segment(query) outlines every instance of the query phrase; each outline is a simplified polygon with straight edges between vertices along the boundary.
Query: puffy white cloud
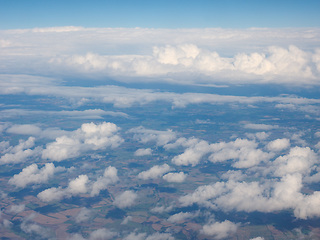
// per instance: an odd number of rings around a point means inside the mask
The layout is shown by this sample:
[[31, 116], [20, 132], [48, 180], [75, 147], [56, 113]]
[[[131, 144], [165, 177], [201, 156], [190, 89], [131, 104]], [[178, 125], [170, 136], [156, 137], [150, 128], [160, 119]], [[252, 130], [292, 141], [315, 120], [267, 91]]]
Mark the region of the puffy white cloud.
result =
[[136, 150], [134, 154], [136, 156], [142, 156], [151, 155], [152, 153], [152, 152], [151, 148], [141, 149], [143, 148]]
[[278, 157], [274, 162], [274, 169], [273, 171], [275, 176], [283, 176], [287, 174], [300, 173], [310, 173], [315, 162], [316, 162], [317, 156], [314, 152], [314, 151], [307, 147], [305, 148], [298, 147], [290, 148], [290, 152], [286, 155]]
[[233, 223], [227, 220], [226, 220], [222, 222], [215, 222], [204, 225], [201, 231], [203, 234], [214, 237], [216, 239], [221, 239], [226, 238], [233, 234], [237, 231], [238, 227], [238, 224]]
[[211, 185], [200, 186], [192, 193], [186, 195], [179, 198], [180, 203], [184, 206], [189, 206], [195, 203], [199, 204], [203, 206], [226, 211], [233, 211], [231, 210], [250, 212], [258, 211], [263, 212], [269, 212], [292, 209], [296, 218], [306, 219], [308, 218], [320, 216], [320, 210], [319, 212], [320, 202], [315, 200], [319, 197], [319, 192], [316, 191], [311, 194], [303, 194], [301, 190], [303, 186], [302, 181], [302, 175], [298, 173], [284, 175], [280, 180], [276, 178], [268, 180], [264, 183], [243, 181], [239, 182], [231, 179], [226, 182], [218, 182]]
[[149, 169], [149, 170], [141, 172], [138, 174], [138, 178], [145, 180], [150, 179], [155, 179], [160, 177], [164, 174], [172, 170], [172, 169], [168, 164], [164, 164], [162, 165], [156, 165]]
[[129, 130], [130, 133], [134, 133], [134, 139], [139, 141], [143, 143], [147, 143], [151, 141], [156, 143], [158, 146], [162, 146], [167, 144], [167, 143], [176, 139], [176, 133], [175, 133], [171, 130], [170, 129], [166, 131], [162, 131], [147, 129], [141, 126], [142, 127], [133, 128]]
[[268, 160], [271, 156], [271, 155], [257, 148], [258, 144], [254, 141], [250, 141], [246, 139], [236, 139], [235, 141], [226, 143], [227, 142], [219, 142], [221, 143], [212, 144], [213, 152], [209, 157], [210, 161], [215, 163], [217, 162], [221, 162], [234, 159], [233, 166], [237, 168], [247, 168], [252, 167], [259, 164], [260, 162]]
[[128, 190], [115, 197], [115, 199], [113, 203], [116, 206], [120, 208], [126, 208], [131, 206], [134, 205], [135, 202], [138, 197], [138, 196], [135, 192]]
[[171, 211], [173, 208], [173, 206], [171, 205], [167, 207], [165, 206], [161, 206], [157, 205], [157, 206], [149, 210], [154, 213], [162, 213]]
[[119, 146], [124, 140], [116, 133], [120, 130], [114, 123], [104, 122], [100, 124], [88, 123], [82, 124], [81, 128], [69, 133], [69, 137], [65, 135], [57, 138], [55, 142], [49, 143], [42, 153], [42, 158], [46, 159], [50, 159], [54, 161], [61, 161], [66, 159], [80, 156], [84, 152], [92, 150], [104, 149], [108, 147], [114, 148]]
[[109, 166], [109, 167], [105, 169], [103, 176], [100, 176], [97, 180], [97, 181], [93, 183], [92, 188], [90, 195], [93, 196], [99, 195], [99, 194], [101, 190], [105, 190], [109, 184], [111, 184], [116, 183], [119, 179], [117, 175], [117, 170], [115, 167]]
[[168, 221], [172, 223], [177, 223], [183, 221], [187, 220], [185, 219], [190, 219], [195, 217], [199, 215], [199, 212], [194, 213], [188, 212], [182, 212], [175, 214], [169, 217], [167, 220]]
[[33, 164], [23, 169], [19, 174], [15, 174], [12, 178], [9, 179], [8, 183], [14, 185], [18, 187], [22, 187], [23, 188], [30, 184], [36, 183], [37, 184], [41, 183], [45, 183], [47, 182], [49, 178], [53, 177], [54, 173], [65, 170], [65, 168], [61, 167], [55, 167], [53, 163], [47, 163], [43, 168], [39, 169], [37, 164]]
[[180, 183], [184, 181], [188, 175], [183, 172], [178, 172], [180, 173], [168, 173], [163, 176], [163, 179], [167, 181], [167, 182], [171, 182]]
[[100, 240], [115, 239], [115, 238], [118, 234], [115, 232], [113, 232], [105, 228], [100, 228], [102, 229], [98, 229], [90, 233], [89, 238], [91, 240]]
[[53, 187], [45, 190], [39, 193], [37, 196], [39, 199], [45, 202], [58, 201], [62, 199], [67, 197], [67, 198], [78, 195], [82, 194], [87, 193], [88, 189], [87, 185], [88, 183], [88, 176], [86, 175], [80, 175], [75, 179], [71, 180], [68, 185], [68, 187], [64, 188], [64, 189], [60, 187], [57, 188]]
[[281, 151], [288, 148], [290, 145], [290, 140], [285, 138], [281, 139], [277, 139], [268, 143], [267, 148], [268, 150], [273, 151]]
[[[198, 164], [203, 156], [211, 151], [212, 151], [211, 147], [207, 142], [203, 140], [199, 141], [196, 140], [194, 143], [181, 154], [177, 156], [172, 159], [172, 162], [177, 165], [183, 165], [185, 166], [190, 165], [194, 166]], [[196, 139], [191, 139], [191, 141], [194, 140]]]
[[[34, 146], [35, 142], [35, 138], [34, 137], [30, 137], [26, 140], [19, 140], [19, 144], [13, 147], [9, 147], [3, 151], [5, 154], [1, 156], [0, 161], [0, 165], [4, 164], [17, 163], [25, 161], [27, 159], [32, 156], [39, 154], [40, 150], [40, 148], [29, 149]], [[7, 146], [7, 144], [4, 145]]]

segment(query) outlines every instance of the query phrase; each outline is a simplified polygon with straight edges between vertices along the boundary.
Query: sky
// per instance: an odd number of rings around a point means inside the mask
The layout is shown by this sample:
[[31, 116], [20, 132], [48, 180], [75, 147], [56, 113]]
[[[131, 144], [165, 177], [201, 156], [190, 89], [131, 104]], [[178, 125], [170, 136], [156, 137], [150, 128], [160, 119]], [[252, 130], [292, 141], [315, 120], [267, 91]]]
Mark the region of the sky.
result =
[[80, 1], [0, 0], [0, 236], [12, 239], [26, 238], [31, 239], [99, 239], [150, 240], [194, 238], [201, 239], [249, 239], [253, 240], [309, 238], [320, 239], [320, 193], [319, 189], [320, 177], [320, 26], [319, 15], [320, 1], [230, 1], [166, 1]]
[[275, 28], [298, 27], [319, 27], [320, 24], [318, 12], [320, 8], [320, 2], [316, 0], [282, 0], [278, 1], [274, 0], [264, 0], [260, 1], [250, 0], [204, 0], [194, 1], [188, 0], [184, 1], [170, 0], [157, 1], [139, 0], [132, 1], [130, 0], [99, 0], [87, 1], [83, 0], [53, 1], [29, 0], [30, 1], [18, 0], [9, 1], [7, 0], [0, 0], [0, 29], [8, 29], [65, 26], [102, 27], [104, 28], [113, 27], [135, 28], [133, 27], [150, 28], [235, 28], [264, 27]]

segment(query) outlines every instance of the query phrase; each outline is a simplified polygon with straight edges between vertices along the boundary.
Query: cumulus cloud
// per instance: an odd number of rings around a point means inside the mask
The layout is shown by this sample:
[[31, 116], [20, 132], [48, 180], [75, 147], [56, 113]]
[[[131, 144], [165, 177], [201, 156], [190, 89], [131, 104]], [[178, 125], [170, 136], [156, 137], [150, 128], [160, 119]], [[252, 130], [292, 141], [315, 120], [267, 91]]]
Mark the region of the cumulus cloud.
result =
[[167, 182], [171, 182], [180, 183], [184, 181], [188, 175], [183, 172], [178, 172], [180, 173], [168, 173], [163, 176], [163, 179], [167, 181]]
[[137, 193], [136, 193], [132, 191], [128, 190], [129, 191], [126, 191], [117, 196], [116, 197], [113, 203], [116, 206], [120, 208], [126, 208], [131, 206], [135, 204], [135, 202], [138, 197]]
[[13, 147], [9, 146], [6, 144], [4, 145], [9, 147], [3, 151], [5, 154], [1, 156], [0, 161], [0, 165], [5, 164], [9, 164], [13, 163], [13, 164], [22, 162], [31, 157], [36, 155], [40, 153], [40, 148], [37, 148], [31, 149], [35, 144], [35, 139], [34, 137], [30, 137], [26, 140], [19, 140], [19, 144]]
[[56, 141], [48, 144], [42, 153], [42, 158], [51, 160], [56, 161], [61, 161], [66, 159], [80, 156], [84, 152], [92, 150], [104, 149], [108, 147], [114, 148], [119, 146], [124, 140], [116, 133], [121, 129], [112, 123], [104, 122], [100, 124], [88, 123], [82, 124], [81, 128], [78, 129], [72, 132], [70, 132], [69, 136], [66, 135], [56, 138]]
[[275, 166], [274, 172], [275, 176], [283, 176], [287, 174], [299, 173], [303, 174], [310, 173], [312, 169], [312, 167], [315, 163], [317, 158], [317, 156], [314, 152], [314, 151], [307, 147], [305, 148], [297, 147], [293, 147], [295, 148], [291, 148], [289, 153], [283, 156], [278, 157], [274, 162], [274, 166]]
[[157, 205], [157, 206], [149, 210], [154, 213], [162, 213], [171, 211], [173, 208], [173, 206], [172, 205], [168, 206], [163, 206], [165, 205], [161, 206]]
[[172, 169], [168, 164], [164, 164], [162, 165], [156, 165], [149, 169], [150, 170], [144, 171], [139, 173], [138, 178], [145, 180], [150, 179], [155, 179], [160, 177], [164, 174], [172, 170]]
[[167, 220], [168, 221], [172, 223], [176, 223], [187, 220], [188, 219], [194, 218], [195, 217], [199, 215], [199, 212], [194, 213], [188, 212], [181, 212], [176, 214], [175, 214], [169, 217]]
[[64, 188], [64, 189], [60, 187], [56, 188], [55, 187], [47, 189], [39, 193], [37, 196], [39, 199], [45, 202], [58, 201], [62, 199], [67, 197], [67, 198], [78, 195], [82, 194], [87, 193], [88, 189], [87, 185], [88, 183], [88, 176], [86, 175], [80, 175], [75, 179], [70, 181], [67, 188]]
[[290, 145], [290, 140], [285, 138], [281, 139], [277, 139], [268, 143], [267, 148], [268, 150], [273, 151], [281, 151], [288, 148]]
[[237, 231], [238, 227], [238, 225], [227, 220], [226, 220], [222, 222], [215, 222], [204, 225], [201, 231], [203, 234], [214, 237], [216, 239], [221, 239], [226, 238], [233, 234]]
[[99, 195], [99, 194], [101, 190], [105, 190], [109, 184], [111, 184], [116, 183], [119, 179], [117, 175], [117, 170], [115, 167], [109, 166], [109, 167], [105, 169], [103, 176], [100, 176], [97, 180], [97, 181], [93, 183], [92, 188], [90, 195], [93, 196]]
[[185, 166], [190, 165], [194, 166], [198, 164], [204, 155], [205, 155], [211, 151], [212, 151], [211, 147], [207, 142], [203, 140], [194, 139], [190, 139], [185, 142], [187, 143], [182, 143], [182, 145], [185, 145], [189, 146], [183, 153], [177, 156], [172, 159], [172, 162], [177, 165], [181, 165]]
[[225, 143], [227, 142], [223, 142], [212, 144], [213, 152], [209, 157], [210, 161], [215, 163], [233, 159], [236, 160], [233, 164], [234, 167], [239, 168], [248, 168], [256, 165], [263, 161], [270, 160], [271, 155], [257, 148], [258, 144], [254, 141], [250, 141], [246, 139], [238, 139], [234, 140], [236, 141]]
[[15, 186], [24, 188], [29, 184], [31, 184], [36, 183], [36, 184], [49, 182], [48, 181], [49, 179], [53, 177], [54, 173], [65, 170], [65, 168], [61, 167], [55, 167], [53, 163], [47, 163], [43, 168], [39, 169], [37, 164], [33, 164], [23, 169], [19, 174], [15, 174], [12, 178], [9, 179], [8, 183]]
[[167, 144], [167, 143], [176, 139], [176, 133], [175, 133], [171, 130], [170, 129], [166, 131], [161, 131], [157, 130], [147, 129], [141, 126], [142, 127], [133, 128], [129, 130], [130, 133], [134, 133], [134, 139], [143, 143], [154, 142], [156, 142], [157, 146], [162, 146]]
[[143, 148], [136, 150], [134, 154], [136, 156], [143, 156], [150, 155], [152, 154], [152, 150], [150, 148], [142, 149]]

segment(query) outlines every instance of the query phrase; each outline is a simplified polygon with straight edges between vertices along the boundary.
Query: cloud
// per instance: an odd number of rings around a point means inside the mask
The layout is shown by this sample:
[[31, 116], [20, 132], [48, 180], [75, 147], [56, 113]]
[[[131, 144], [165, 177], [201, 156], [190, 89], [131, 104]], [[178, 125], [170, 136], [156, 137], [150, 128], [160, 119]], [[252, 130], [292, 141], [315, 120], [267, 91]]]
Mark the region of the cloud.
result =
[[167, 144], [167, 143], [176, 139], [176, 133], [175, 133], [171, 130], [170, 129], [166, 131], [162, 131], [147, 129], [141, 126], [142, 127], [133, 128], [129, 130], [129, 133], [133, 133], [134, 135], [134, 139], [143, 143], [154, 142], [156, 142], [157, 146], [162, 146]]
[[100, 124], [88, 123], [82, 124], [81, 128], [69, 133], [69, 136], [66, 135], [56, 138], [56, 141], [51, 143], [47, 144], [46, 149], [43, 150], [42, 155], [42, 159], [49, 159], [55, 161], [61, 161], [70, 158], [78, 157], [83, 153], [92, 150], [105, 149], [108, 147], [114, 148], [119, 146], [124, 140], [116, 133], [121, 129], [114, 124], [104, 122]]
[[227, 220], [226, 220], [222, 222], [215, 222], [204, 225], [201, 231], [203, 234], [214, 237], [216, 239], [221, 239], [226, 238], [233, 234], [237, 231], [238, 225]]
[[181, 165], [185, 166], [190, 165], [194, 166], [198, 164], [203, 156], [211, 151], [211, 147], [207, 142], [203, 140], [194, 139], [190, 139], [183, 143], [182, 141], [182, 145], [189, 145], [189, 147], [181, 154], [173, 158], [172, 161], [175, 165]]
[[274, 129], [280, 127], [276, 125], [275, 126], [271, 125], [263, 124], [257, 124], [247, 123], [249, 124], [245, 124], [244, 127], [244, 128], [256, 130], [265, 130], [265, 131]]
[[168, 164], [164, 164], [162, 165], [156, 165], [149, 169], [150, 170], [144, 171], [139, 173], [138, 178], [145, 180], [150, 179], [155, 179], [160, 177], [164, 174], [172, 170], [172, 169]]
[[23, 219], [21, 224], [20, 227], [22, 231], [28, 234], [37, 235], [41, 237], [39, 238], [45, 239], [49, 239], [54, 236], [50, 229], [44, 227], [38, 224], [33, 222], [33, 218], [37, 215], [32, 214], [24, 218]]
[[21, 204], [19, 205], [13, 205], [6, 211], [9, 213], [13, 214], [17, 214], [24, 211], [25, 209], [25, 204]]
[[115, 183], [119, 180], [118, 176], [117, 175], [117, 169], [114, 167], [109, 166], [109, 167], [105, 169], [103, 176], [100, 176], [97, 180], [97, 181], [93, 183], [92, 188], [90, 195], [93, 196], [99, 195], [100, 191], [106, 189], [108, 185]]
[[28, 184], [32, 184], [36, 183], [36, 184], [49, 182], [48, 181], [49, 179], [53, 177], [56, 172], [64, 171], [66, 169], [63, 167], [55, 167], [53, 163], [46, 163], [44, 167], [41, 169], [39, 169], [37, 164], [33, 164], [23, 169], [19, 174], [15, 174], [12, 178], [9, 179], [8, 183], [17, 187], [20, 187], [25, 188]]
[[88, 183], [88, 179], [87, 175], [79, 175], [76, 179], [72, 180], [69, 182], [68, 187], [64, 188], [64, 189], [60, 187], [57, 188], [53, 187], [45, 190], [39, 193], [37, 196], [41, 201], [45, 202], [58, 201], [64, 198], [68, 198], [74, 196], [82, 194], [87, 193], [88, 189], [87, 185]]
[[231, 159], [236, 160], [233, 164], [234, 167], [239, 168], [247, 168], [252, 167], [259, 164], [260, 162], [270, 160], [271, 155], [257, 148], [258, 144], [254, 141], [250, 141], [246, 139], [238, 139], [234, 140], [236, 141], [225, 143], [227, 142], [223, 142], [212, 144], [213, 153], [209, 156], [209, 160], [214, 163], [226, 161]]
[[126, 240], [174, 240], [175, 238], [169, 233], [161, 233], [157, 232], [153, 234], [147, 236], [147, 234], [145, 233], [138, 233], [132, 232], [123, 239]]
[[120, 208], [126, 208], [131, 206], [134, 205], [135, 202], [138, 197], [138, 196], [135, 192], [131, 191], [128, 190], [115, 197], [115, 199], [113, 203], [116, 206]]
[[199, 215], [199, 212], [195, 213], [187, 212], [181, 212], [170, 216], [167, 220], [168, 221], [172, 223], [178, 223], [182, 221], [186, 221], [185, 220], [193, 218]]
[[173, 208], [173, 206], [171, 205], [167, 207], [165, 206], [161, 206], [157, 205], [157, 206], [149, 210], [154, 213], [162, 213], [171, 211]]
[[314, 151], [307, 147], [305, 148], [298, 147], [290, 148], [290, 152], [286, 155], [278, 157], [274, 162], [275, 169], [273, 170], [275, 176], [283, 176], [287, 174], [299, 173], [303, 174], [310, 173], [312, 169], [312, 167], [316, 162], [317, 156], [314, 152]]
[[[175, 107], [185, 107], [190, 104], [199, 104], [203, 103], [214, 104], [228, 104], [232, 103], [243, 104], [249, 104], [265, 102], [265, 103], [286, 104], [292, 104], [298, 107], [306, 105], [314, 106], [315, 104], [319, 104], [320, 100], [288, 96], [272, 97], [264, 97], [256, 96], [252, 97], [242, 96], [223, 95], [199, 93], [183, 93], [163, 92], [147, 89], [142, 89], [128, 88], [110, 85], [106, 86], [93, 87], [61, 86], [57, 84], [58, 80], [44, 78], [24, 75], [0, 75], [0, 94], [20, 94], [49, 96], [61, 97], [69, 100], [71, 104], [81, 105], [93, 102], [108, 104], [112, 104], [116, 107], [130, 107], [135, 104], [142, 105], [158, 101], [170, 103]], [[9, 114], [30, 114], [30, 111], [14, 110], [7, 109], [0, 112], [1, 116], [5, 117]], [[71, 114], [66, 116], [71, 116]]]
[[41, 129], [38, 126], [30, 124], [25, 124], [21, 125], [14, 125], [7, 129], [7, 132], [10, 133], [16, 134], [31, 135], [39, 135], [41, 133]]
[[[34, 137], [30, 137], [26, 140], [19, 140], [19, 144], [13, 147], [9, 147], [3, 151], [5, 154], [1, 156], [0, 161], [0, 165], [7, 164], [13, 164], [22, 162], [31, 157], [36, 155], [40, 153], [40, 148], [29, 149], [34, 146], [35, 139]], [[7, 146], [7, 143], [3, 145]]]
[[281, 139], [277, 139], [268, 143], [267, 148], [268, 150], [273, 151], [281, 151], [285, 149], [289, 148], [290, 144], [290, 140], [285, 138]]
[[184, 181], [188, 175], [183, 172], [178, 172], [180, 173], [168, 173], [163, 176], [163, 179], [167, 181], [167, 182], [171, 182], [180, 183]]
[[143, 149], [142, 148], [137, 150], [136, 150], [134, 154], [136, 156], [141, 156], [152, 155], [152, 151], [151, 148]]
[[90, 210], [84, 207], [85, 208], [81, 208], [81, 209], [77, 215], [76, 214], [75, 219], [76, 223], [86, 222], [89, 221], [89, 220], [92, 216], [92, 210]]
[[100, 228], [102, 229], [98, 229], [90, 233], [89, 238], [91, 240], [111, 239], [115, 239], [115, 238], [118, 234], [115, 232], [113, 232], [105, 228]]

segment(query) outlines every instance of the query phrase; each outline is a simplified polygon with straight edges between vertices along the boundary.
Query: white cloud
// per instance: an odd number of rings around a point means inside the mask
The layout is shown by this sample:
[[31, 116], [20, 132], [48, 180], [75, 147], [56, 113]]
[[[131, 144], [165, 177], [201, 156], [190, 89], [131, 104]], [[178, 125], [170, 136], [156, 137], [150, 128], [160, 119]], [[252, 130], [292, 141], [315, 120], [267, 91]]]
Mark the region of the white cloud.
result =
[[180, 183], [184, 181], [188, 175], [183, 172], [178, 172], [180, 173], [168, 173], [163, 176], [163, 179], [167, 181], [167, 182], [171, 182]]
[[171, 205], [167, 207], [165, 206], [161, 206], [157, 205], [157, 206], [149, 210], [154, 213], [162, 213], [171, 211], [173, 208], [173, 206]]
[[234, 141], [227, 143], [223, 142], [212, 144], [213, 152], [209, 157], [210, 161], [215, 163], [217, 162], [221, 162], [229, 160], [235, 160], [233, 166], [237, 168], [247, 168], [252, 167], [259, 164], [260, 162], [268, 160], [271, 156], [271, 155], [257, 148], [258, 144], [254, 141], [250, 141], [246, 139], [239, 139], [239, 138]]
[[277, 139], [268, 143], [267, 148], [268, 150], [273, 151], [281, 151], [288, 148], [290, 145], [290, 140], [285, 138], [281, 139]]
[[275, 126], [271, 125], [263, 124], [257, 124], [247, 123], [249, 124], [245, 124], [244, 127], [244, 128], [256, 130], [265, 130], [265, 131], [274, 129], [280, 127], [276, 125]]
[[176, 139], [176, 133], [175, 133], [171, 130], [170, 129], [166, 131], [162, 131], [147, 129], [143, 127], [136, 127], [138, 128], [133, 128], [129, 130], [130, 133], [134, 133], [134, 139], [143, 143], [154, 142], [156, 142], [157, 146], [162, 146], [167, 144], [167, 143]]
[[135, 202], [138, 197], [138, 196], [135, 192], [131, 191], [128, 190], [115, 197], [115, 199], [113, 203], [116, 206], [120, 208], [126, 208], [131, 206], [135, 204]]
[[168, 221], [172, 223], [178, 223], [182, 221], [185, 221], [186, 219], [190, 219], [195, 217], [199, 215], [199, 212], [194, 213], [188, 212], [182, 212], [175, 214], [169, 217], [167, 220]]
[[39, 199], [45, 202], [58, 201], [64, 198], [68, 198], [74, 196], [82, 194], [87, 193], [88, 189], [87, 185], [88, 183], [88, 179], [87, 175], [80, 175], [75, 179], [71, 180], [68, 185], [68, 187], [64, 188], [64, 189], [60, 187], [57, 188], [53, 187], [45, 190], [39, 193], [37, 196]]
[[29, 124], [25, 124], [21, 125], [14, 125], [7, 129], [7, 132], [10, 133], [18, 134], [29, 135], [39, 135], [41, 131], [41, 130], [38, 126]]
[[90, 233], [89, 238], [91, 240], [100, 240], [115, 239], [115, 238], [118, 234], [115, 232], [113, 232], [105, 228], [100, 228], [102, 229], [98, 229]]
[[144, 171], [139, 173], [138, 178], [145, 180], [150, 179], [155, 179], [160, 177], [164, 174], [172, 170], [172, 169], [168, 164], [164, 164], [162, 165], [156, 165], [149, 169], [150, 170]]
[[198, 164], [204, 155], [212, 151], [211, 147], [206, 141], [202, 140], [190, 139], [192, 140], [188, 142], [193, 142], [191, 146], [184, 151], [185, 152], [177, 156], [172, 159], [172, 162], [177, 165], [181, 165], [185, 166], [190, 165], [194, 166]]
[[287, 174], [300, 173], [304, 174], [309, 173], [311, 172], [312, 168], [312, 166], [316, 163], [317, 155], [309, 148], [307, 148], [295, 147], [290, 149], [290, 152], [286, 155], [278, 157], [274, 162], [274, 166], [275, 168], [273, 171], [275, 176], [283, 176]]
[[227, 220], [226, 220], [222, 222], [215, 222], [204, 225], [201, 231], [203, 234], [214, 237], [214, 239], [223, 239], [228, 237], [236, 232], [238, 228], [238, 225]]
[[114, 167], [109, 166], [109, 167], [105, 169], [103, 176], [100, 176], [97, 180], [97, 181], [93, 183], [92, 188], [90, 195], [93, 196], [99, 195], [99, 194], [101, 190], [105, 190], [109, 184], [111, 184], [116, 183], [119, 179], [117, 175], [117, 169]]
[[48, 181], [49, 179], [53, 177], [54, 173], [65, 170], [65, 168], [61, 167], [55, 167], [53, 163], [46, 163], [44, 167], [41, 169], [39, 169], [37, 164], [33, 164], [23, 169], [19, 174], [15, 174], [12, 178], [9, 179], [8, 183], [16, 186], [19, 187], [25, 188], [28, 184], [31, 184], [36, 183], [36, 184], [49, 182]]
[[1, 156], [0, 161], [0, 165], [5, 164], [18, 163], [22, 162], [31, 157], [36, 155], [40, 153], [40, 148], [29, 149], [34, 146], [35, 142], [35, 138], [34, 137], [30, 137], [26, 140], [19, 140], [19, 144], [13, 147], [9, 147], [3, 151], [5, 154]]
[[152, 155], [152, 151], [151, 148], [141, 149], [143, 148], [136, 150], [134, 154], [136, 156], [141, 156]]
[[13, 205], [6, 211], [9, 213], [13, 214], [17, 214], [24, 211], [25, 209], [25, 204], [21, 204], [19, 205]]
[[69, 133], [69, 136], [65, 135], [57, 138], [55, 142], [49, 143], [42, 153], [42, 158], [46, 159], [50, 159], [54, 161], [61, 161], [66, 159], [80, 156], [84, 152], [92, 150], [104, 149], [108, 147], [114, 148], [119, 146], [124, 140], [116, 133], [121, 129], [112, 123], [104, 122], [100, 124], [88, 123], [82, 124], [81, 128]]

